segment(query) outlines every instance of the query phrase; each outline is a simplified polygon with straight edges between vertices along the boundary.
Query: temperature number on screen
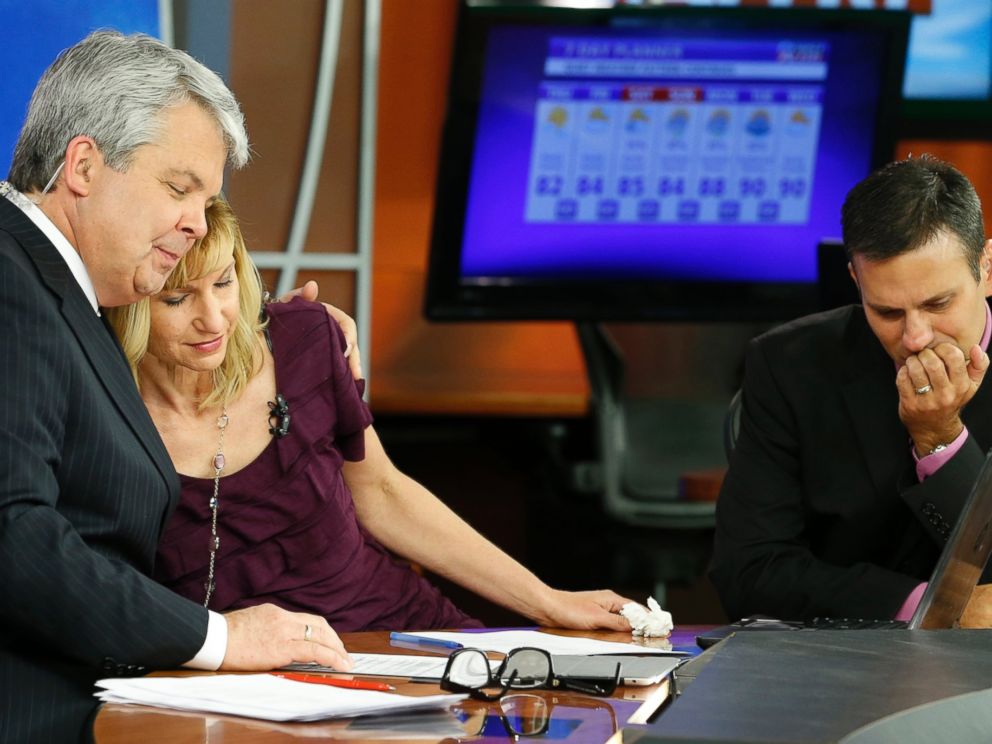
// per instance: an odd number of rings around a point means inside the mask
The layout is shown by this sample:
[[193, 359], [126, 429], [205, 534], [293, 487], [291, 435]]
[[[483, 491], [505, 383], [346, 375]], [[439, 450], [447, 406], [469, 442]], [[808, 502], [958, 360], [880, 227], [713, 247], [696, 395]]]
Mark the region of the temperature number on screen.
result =
[[698, 194], [703, 197], [710, 196], [723, 196], [725, 189], [725, 179], [717, 177], [704, 177], [699, 180], [698, 187]]
[[766, 181], [762, 178], [741, 178], [739, 182], [739, 192], [741, 197], [760, 197], [764, 195], [766, 190]]
[[578, 195], [582, 196], [592, 194], [602, 194], [604, 190], [604, 179], [600, 176], [592, 176], [584, 175], [579, 177], [576, 184], [576, 188]]
[[563, 186], [563, 178], [558, 175], [542, 175], [537, 178], [536, 183], [536, 191], [538, 195], [556, 196], [560, 194]]
[[791, 197], [798, 198], [804, 197], [806, 192], [806, 180], [799, 178], [782, 178], [779, 182], [779, 193], [780, 197], [785, 198]]
[[641, 196], [644, 192], [644, 185], [643, 178], [639, 177], [621, 177], [618, 181], [618, 194], [626, 196]]

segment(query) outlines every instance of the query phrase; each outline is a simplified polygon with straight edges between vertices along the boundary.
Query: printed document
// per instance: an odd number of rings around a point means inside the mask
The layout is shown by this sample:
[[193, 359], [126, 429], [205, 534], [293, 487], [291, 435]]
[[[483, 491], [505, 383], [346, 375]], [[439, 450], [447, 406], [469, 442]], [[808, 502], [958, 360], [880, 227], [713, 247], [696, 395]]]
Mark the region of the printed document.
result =
[[96, 684], [100, 690], [94, 694], [104, 702], [139, 704], [164, 708], [235, 715], [277, 721], [307, 721], [427, 709], [445, 708], [463, 699], [465, 695], [435, 695], [418, 697], [385, 692], [341, 688], [293, 681], [267, 674], [221, 674], [208, 676], [131, 678], [98, 680]]
[[[426, 680], [440, 680], [448, 660], [448, 656], [404, 655], [352, 653], [353, 668], [346, 673], [350, 675], [408, 677]], [[338, 670], [313, 663], [293, 663], [284, 668], [304, 672], [343, 673]], [[491, 660], [490, 665], [494, 670], [499, 666], [500, 660]]]
[[505, 654], [516, 647], [533, 647], [543, 649], [554, 655], [631, 654], [645, 655], [650, 654], [672, 654], [671, 649], [638, 644], [603, 641], [579, 637], [563, 636], [531, 630], [511, 630], [507, 631], [473, 632], [452, 632], [430, 631], [418, 632], [411, 634], [421, 637], [456, 642], [465, 647], [477, 648]]

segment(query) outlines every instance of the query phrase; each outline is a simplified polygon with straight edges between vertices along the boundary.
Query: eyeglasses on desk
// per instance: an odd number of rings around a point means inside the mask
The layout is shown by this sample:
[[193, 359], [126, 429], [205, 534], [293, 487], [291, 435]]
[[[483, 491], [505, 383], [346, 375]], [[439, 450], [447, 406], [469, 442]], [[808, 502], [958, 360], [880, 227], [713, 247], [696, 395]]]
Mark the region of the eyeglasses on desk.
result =
[[616, 690], [620, 680], [621, 664], [617, 664], [613, 677], [598, 679], [577, 679], [555, 674], [550, 653], [543, 649], [527, 647], [510, 650], [497, 669], [493, 670], [489, 659], [485, 652], [479, 649], [467, 648], [456, 651], [449, 658], [440, 682], [440, 687], [446, 691], [466, 693], [476, 699], [487, 701], [497, 700], [511, 689], [535, 689], [544, 688], [570, 690], [592, 695], [609, 696]]

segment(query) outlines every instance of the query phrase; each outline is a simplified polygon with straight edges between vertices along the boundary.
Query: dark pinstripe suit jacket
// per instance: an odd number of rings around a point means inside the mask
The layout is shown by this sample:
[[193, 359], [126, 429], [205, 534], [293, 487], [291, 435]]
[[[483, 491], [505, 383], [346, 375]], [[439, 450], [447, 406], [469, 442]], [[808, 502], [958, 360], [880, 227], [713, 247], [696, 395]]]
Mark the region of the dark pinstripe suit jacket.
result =
[[162, 526], [178, 497], [179, 483], [167, 453], [138, 394], [119, 346], [88, 302], [55, 248], [18, 208], [0, 196], [0, 308], [4, 338], [0, 345], [0, 694], [0, 742], [61, 740], [94, 705], [92, 681], [100, 677], [140, 672], [143, 667], [169, 667], [181, 664], [197, 653], [206, 635], [207, 611], [148, 578]]

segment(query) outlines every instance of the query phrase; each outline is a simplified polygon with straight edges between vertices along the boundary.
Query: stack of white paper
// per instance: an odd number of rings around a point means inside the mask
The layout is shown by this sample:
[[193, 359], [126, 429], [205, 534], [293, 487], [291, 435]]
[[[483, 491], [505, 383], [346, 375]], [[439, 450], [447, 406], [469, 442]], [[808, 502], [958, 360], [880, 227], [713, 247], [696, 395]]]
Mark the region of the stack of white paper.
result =
[[384, 692], [350, 689], [298, 682], [265, 674], [227, 675], [114, 679], [99, 680], [96, 685], [102, 689], [94, 694], [104, 702], [140, 704], [165, 708], [236, 715], [275, 721], [307, 721], [425, 709], [444, 708], [463, 699], [466, 695], [437, 695], [418, 697]]
[[[375, 676], [408, 677], [423, 680], [440, 680], [448, 661], [448, 656], [398, 655], [380, 654], [350, 653], [354, 666], [346, 673], [350, 675]], [[313, 663], [293, 663], [284, 668], [296, 671], [330, 673], [343, 673], [338, 670]], [[502, 663], [498, 660], [491, 660], [490, 665], [494, 671]]]

